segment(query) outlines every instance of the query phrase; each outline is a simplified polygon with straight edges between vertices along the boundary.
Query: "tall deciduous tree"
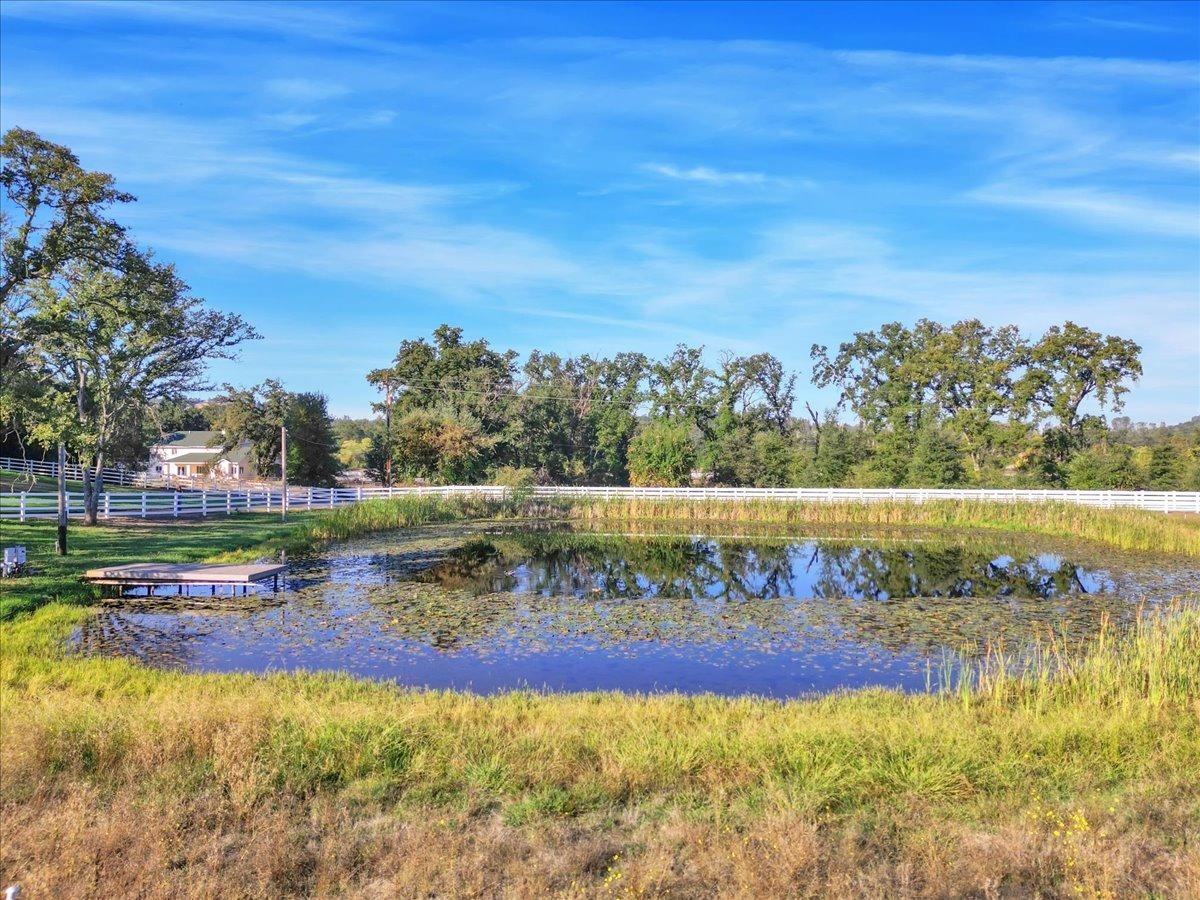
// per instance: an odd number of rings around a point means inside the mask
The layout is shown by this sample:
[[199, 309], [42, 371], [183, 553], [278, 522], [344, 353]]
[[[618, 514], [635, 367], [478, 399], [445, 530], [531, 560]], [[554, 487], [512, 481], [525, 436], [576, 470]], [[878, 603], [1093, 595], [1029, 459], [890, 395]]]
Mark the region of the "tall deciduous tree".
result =
[[912, 331], [897, 321], [883, 325], [878, 331], [857, 332], [852, 340], [841, 344], [832, 358], [826, 346], [814, 344], [811, 350], [813, 365], [813, 383], [820, 387], [835, 387], [840, 390], [838, 408], [847, 406], [875, 433], [887, 429], [910, 431], [917, 427], [931, 384], [930, 371], [917, 363], [927, 341], [929, 328], [922, 324]]
[[696, 427], [706, 436], [711, 436], [716, 393], [711, 370], [703, 363], [703, 348], [680, 344], [665, 360], [653, 363], [650, 368], [649, 395], [652, 416]]
[[1142, 373], [1140, 358], [1141, 347], [1132, 340], [1097, 332], [1068, 320], [1064, 325], [1051, 327], [1030, 349], [1028, 371], [1018, 385], [1018, 392], [1023, 399], [1034, 404], [1040, 417], [1053, 419], [1081, 444], [1084, 429], [1090, 417], [1081, 410], [1090, 398], [1101, 407], [1119, 411], [1123, 406], [1123, 397]]
[[116, 440], [154, 404], [208, 388], [203, 377], [209, 360], [232, 357], [240, 343], [258, 336], [239, 316], [211, 310], [192, 294], [171, 266], [158, 264], [147, 258], [129, 256], [122, 272], [75, 263], [55, 282], [41, 280], [23, 285], [22, 293], [29, 299], [20, 323], [29, 343], [25, 359], [41, 390], [29, 400], [31, 435], [46, 444], [65, 439], [74, 449], [84, 467], [85, 521], [95, 523], [102, 468], [112, 457]]
[[624, 483], [628, 478], [628, 448], [637, 428], [636, 408], [645, 397], [644, 384], [649, 366], [647, 358], [641, 353], [626, 352], [595, 363], [598, 397], [587, 412], [591, 442], [587, 455], [587, 478], [594, 483]]
[[924, 379], [930, 386], [930, 400], [936, 407], [938, 417], [962, 443], [962, 447], [977, 472], [996, 461], [997, 451], [1011, 443], [1014, 429], [1025, 432], [1020, 422], [1024, 411], [1016, 402], [1016, 382], [1028, 361], [1028, 346], [1016, 326], [989, 328], [977, 319], [968, 319], [947, 327], [928, 322], [923, 325], [927, 338], [916, 362], [924, 371]]
[[[514, 371], [517, 354], [511, 350], [502, 352], [492, 349], [486, 340], [463, 341], [461, 328], [441, 324], [433, 333], [432, 343], [423, 338], [403, 341], [391, 366], [373, 371], [367, 380], [393, 399], [386, 401], [388, 418], [394, 422], [413, 412], [425, 412], [458, 424], [467, 433], [477, 433], [483, 453], [482, 466], [494, 463], [512, 419], [512, 407], [515, 397]], [[397, 439], [394, 435], [381, 439], [378, 449], [385, 455], [381, 462], [385, 467], [390, 464], [386, 454], [395, 449]]]
[[54, 278], [70, 263], [86, 263], [99, 268], [123, 268], [125, 257], [134, 252], [122, 227], [104, 214], [108, 206], [135, 200], [132, 195], [117, 189], [111, 175], [82, 169], [77, 157], [68, 148], [51, 142], [26, 129], [12, 128], [4, 134], [0, 147], [3, 164], [0, 174], [8, 209], [0, 210], [0, 230], [3, 234], [3, 271], [0, 275], [0, 301], [6, 302], [21, 286], [29, 282]]

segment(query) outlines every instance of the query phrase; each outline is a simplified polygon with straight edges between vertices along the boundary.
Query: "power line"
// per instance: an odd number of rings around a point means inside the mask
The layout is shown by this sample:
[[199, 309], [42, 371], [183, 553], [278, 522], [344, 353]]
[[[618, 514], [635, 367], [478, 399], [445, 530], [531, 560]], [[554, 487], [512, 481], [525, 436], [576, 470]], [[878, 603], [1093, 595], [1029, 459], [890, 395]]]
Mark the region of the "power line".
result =
[[[397, 385], [414, 387], [423, 392], [498, 398], [509, 392], [518, 398], [529, 396], [528, 391], [547, 382], [511, 382], [489, 390], [449, 387], [442, 380], [431, 379], [404, 379], [393, 383]], [[531, 399], [542, 400], [552, 400], [609, 405], [628, 405], [633, 406], [652, 401], [653, 397], [644, 396], [624, 399], [586, 396], [579, 394], [555, 393], [539, 393]]]

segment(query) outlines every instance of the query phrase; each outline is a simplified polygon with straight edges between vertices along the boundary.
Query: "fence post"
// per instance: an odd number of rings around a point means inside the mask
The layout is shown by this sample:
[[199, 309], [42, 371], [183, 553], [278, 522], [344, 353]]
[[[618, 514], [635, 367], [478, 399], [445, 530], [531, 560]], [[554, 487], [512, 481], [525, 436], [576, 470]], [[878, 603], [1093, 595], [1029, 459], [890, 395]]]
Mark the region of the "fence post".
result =
[[19, 521], [23, 524], [26, 520], [26, 492], [21, 492], [20, 496], [19, 517]]
[[202, 517], [207, 517], [207, 491], [201, 491], [201, 509]]
[[104, 518], [106, 519], [111, 518], [111, 492], [105, 492], [103, 496], [104, 498]]
[[141, 518], [145, 519], [147, 515], [147, 497], [146, 492], [142, 492], [141, 497]]
[[226, 507], [226, 514], [229, 515], [232, 513], [232, 509], [231, 492], [227, 489], [225, 493]]
[[179, 517], [179, 499], [180, 495], [177, 491], [173, 495], [173, 513], [174, 517]]
[[329, 492], [329, 505], [331, 509], [335, 506], [336, 489], [330, 487]]
[[307, 488], [307, 498], [306, 496], [307, 509], [311, 511], [313, 504], [313, 489], [311, 486]]
[[362, 502], [362, 490], [361, 486], [356, 488], [356, 502]]

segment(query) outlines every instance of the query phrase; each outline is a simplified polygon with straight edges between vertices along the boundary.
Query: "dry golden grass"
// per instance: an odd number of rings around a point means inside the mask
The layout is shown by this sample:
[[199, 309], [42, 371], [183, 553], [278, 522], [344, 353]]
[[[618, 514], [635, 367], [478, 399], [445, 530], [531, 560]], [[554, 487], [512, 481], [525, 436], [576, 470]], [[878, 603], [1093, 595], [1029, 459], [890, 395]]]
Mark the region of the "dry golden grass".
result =
[[1003, 689], [994, 671], [983, 689], [920, 697], [873, 690], [796, 703], [710, 697], [511, 694], [488, 698], [456, 693], [412, 691], [334, 676], [201, 676], [159, 672], [118, 660], [61, 658], [54, 647], [83, 611], [54, 605], [3, 628], [4, 746], [0, 784], [0, 882], [20, 881], [36, 896], [414, 896], [1054, 897], [1195, 896], [1200, 880], [1200, 611], [1148, 618], [1130, 638], [1101, 645], [1057, 680], [1025, 672]]
[[374, 804], [349, 804], [323, 795], [308, 801], [263, 802], [245, 810], [213, 791], [178, 799], [146, 790], [110, 796], [85, 783], [64, 782], [4, 809], [6, 838], [0, 860], [1, 878], [19, 877], [33, 897], [404, 897], [872, 897], [1196, 897], [1200, 888], [1200, 847], [1180, 847], [1170, 834], [1186, 830], [1194, 811], [1154, 792], [1113, 817], [1102, 810], [1081, 814], [1103, 827], [1061, 830], [1056, 820], [1034, 821], [1017, 817], [980, 826], [938, 820], [914, 805], [903, 819], [842, 823], [776, 810], [739, 825], [699, 819], [677, 809], [656, 817], [625, 813], [511, 826], [491, 810], [413, 809], [401, 814]]

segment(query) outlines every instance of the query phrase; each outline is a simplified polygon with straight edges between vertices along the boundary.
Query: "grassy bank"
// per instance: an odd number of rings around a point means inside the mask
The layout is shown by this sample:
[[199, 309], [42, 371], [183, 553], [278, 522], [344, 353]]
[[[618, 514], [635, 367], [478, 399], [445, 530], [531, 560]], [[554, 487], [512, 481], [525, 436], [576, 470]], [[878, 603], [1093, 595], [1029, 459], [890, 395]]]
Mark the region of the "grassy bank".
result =
[[1167, 515], [1135, 509], [1106, 509], [1059, 503], [1004, 503], [965, 501], [934, 501], [922, 503], [799, 503], [772, 501], [722, 501], [622, 500], [577, 501], [564, 506], [570, 516], [610, 520], [671, 520], [683, 522], [750, 523], [808, 526], [835, 525], [890, 526], [1000, 530], [1096, 541], [1123, 549], [1200, 556], [1200, 517]]
[[[75, 657], [64, 652], [64, 639], [90, 610], [45, 599], [85, 600], [78, 571], [103, 562], [272, 556], [376, 531], [475, 517], [547, 511], [482, 502], [408, 498], [297, 516], [287, 525], [267, 516], [72, 529], [73, 556], [55, 558], [49, 522], [5, 531], [6, 542], [26, 542], [39, 574], [4, 584], [11, 619], [0, 626], [0, 692], [2, 713], [0, 885], [20, 880], [33, 896], [463, 896], [1195, 896], [1200, 888], [1200, 614], [1194, 604], [1142, 620], [1128, 636], [1106, 634], [1079, 655], [1050, 646], [1022, 668], [998, 658], [939, 697], [868, 691], [794, 702], [709, 697], [509, 694], [486, 699], [462, 693], [413, 691], [331, 675], [219, 676], [153, 670], [125, 660]], [[926, 507], [840, 508], [838, 523], [1016, 527], [1006, 509], [933, 510]], [[705, 505], [653, 507], [663, 518], [694, 517]], [[1121, 513], [1107, 535], [1118, 544], [1137, 521]], [[597, 516], [599, 504], [553, 507], [556, 515]], [[629, 518], [648, 518], [646, 507], [606, 507]], [[1060, 528], [1064, 521], [1046, 514], [1032, 530]], [[786, 515], [823, 515], [833, 507], [800, 507]], [[1109, 511], [1081, 510], [1092, 527]], [[724, 504], [710, 508], [718, 518], [736, 513]], [[912, 522], [914, 509], [942, 520]]]
[[1144, 620], [1128, 638], [1092, 649], [1051, 680], [1040, 668], [1010, 678], [995, 673], [979, 688], [931, 698], [873, 691], [789, 704], [749, 699], [511, 694], [494, 698], [406, 690], [333, 676], [199, 676], [153, 671], [124, 661], [63, 658], [56, 647], [85, 611], [57, 605], [4, 627], [5, 754], [2, 799], [7, 835], [0, 857], [3, 879], [24, 881], [38, 895], [208, 893], [231, 883], [250, 896], [367, 894], [766, 895], [1040, 894], [1046, 896], [1188, 895], [1200, 886], [1200, 794], [1193, 774], [1200, 769], [1200, 617], [1194, 609]]

